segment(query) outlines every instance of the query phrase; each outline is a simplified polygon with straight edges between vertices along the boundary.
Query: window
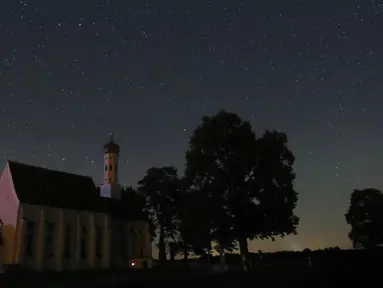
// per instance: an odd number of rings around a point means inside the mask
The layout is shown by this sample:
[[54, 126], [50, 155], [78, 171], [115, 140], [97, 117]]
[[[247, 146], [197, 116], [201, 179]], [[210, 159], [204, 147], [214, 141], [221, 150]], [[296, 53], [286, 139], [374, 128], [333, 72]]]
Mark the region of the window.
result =
[[54, 223], [47, 223], [46, 227], [47, 231], [46, 234], [45, 251], [45, 256], [48, 257], [52, 257], [53, 255], [53, 248], [54, 230]]
[[70, 258], [71, 256], [71, 226], [69, 225], [66, 226], [65, 235], [65, 240], [64, 255], [66, 258]]
[[[0, 229], [0, 246], [3, 246], [4, 245], [4, 241], [2, 233], [2, 229]], [[0, 217], [0, 228], [4, 225], [3, 222], [2, 217]]]
[[82, 259], [86, 259], [87, 255], [86, 250], [87, 244], [86, 246], [87, 235], [87, 231], [86, 226], [83, 225], [81, 228], [81, 257]]
[[34, 234], [35, 227], [35, 223], [31, 222], [33, 221], [28, 221], [26, 227], [26, 235], [25, 255], [28, 257], [32, 257], [33, 255]]
[[110, 165], [109, 166], [109, 170], [112, 171], [113, 170], [112, 167], [114, 166]]
[[119, 253], [121, 258], [125, 258], [126, 256], [126, 237], [124, 231], [120, 231], [120, 244], [119, 251], [120, 249]]
[[96, 254], [97, 258], [102, 258], [102, 232], [100, 227], [96, 226]]
[[109, 166], [105, 165], [105, 171], [107, 171], [107, 167]]
[[[0, 246], [4, 246], [5, 245], [4, 242], [5, 242], [2, 234], [2, 230], [0, 228]], [[1, 224], [0, 226], [1, 228]]]

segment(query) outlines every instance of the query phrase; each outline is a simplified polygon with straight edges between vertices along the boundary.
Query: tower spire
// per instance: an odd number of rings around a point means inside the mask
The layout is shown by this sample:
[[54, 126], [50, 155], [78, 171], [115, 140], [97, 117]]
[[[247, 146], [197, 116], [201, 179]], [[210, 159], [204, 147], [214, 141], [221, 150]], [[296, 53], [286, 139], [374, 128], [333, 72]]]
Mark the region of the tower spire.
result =
[[114, 134], [112, 131], [110, 134], [111, 139], [110, 137], [110, 142], [113, 143], [114, 143]]

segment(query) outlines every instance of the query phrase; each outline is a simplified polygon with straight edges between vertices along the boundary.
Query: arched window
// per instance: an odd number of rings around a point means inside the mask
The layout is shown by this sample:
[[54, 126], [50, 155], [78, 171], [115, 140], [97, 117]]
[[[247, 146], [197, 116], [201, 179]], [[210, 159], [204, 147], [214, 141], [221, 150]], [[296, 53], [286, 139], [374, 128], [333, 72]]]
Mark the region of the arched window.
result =
[[102, 231], [100, 227], [98, 226], [95, 227], [96, 231], [96, 241], [95, 239], [96, 245], [96, 254], [97, 258], [102, 258]]
[[27, 221], [26, 226], [26, 236], [25, 255], [28, 257], [32, 257], [33, 255], [34, 250], [35, 246], [35, 227], [36, 227], [35, 223], [31, 221]]
[[68, 223], [66, 226], [65, 237], [65, 243], [64, 254], [66, 258], [70, 258], [71, 256], [71, 242], [72, 235], [71, 227]]
[[82, 225], [81, 230], [81, 234], [80, 251], [81, 257], [84, 261], [87, 257], [87, 250], [86, 252], [87, 246], [87, 241], [88, 239], [86, 226], [84, 225]]
[[47, 232], [46, 230], [45, 247], [45, 256], [48, 257], [53, 257], [54, 245], [54, 239], [55, 225], [53, 222], [49, 222], [46, 226]]

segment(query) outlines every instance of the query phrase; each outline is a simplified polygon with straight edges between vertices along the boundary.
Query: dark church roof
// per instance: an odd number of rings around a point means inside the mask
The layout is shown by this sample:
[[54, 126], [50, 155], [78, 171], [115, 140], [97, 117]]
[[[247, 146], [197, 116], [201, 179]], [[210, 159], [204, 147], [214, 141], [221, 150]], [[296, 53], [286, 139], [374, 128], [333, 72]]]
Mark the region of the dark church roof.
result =
[[76, 210], [83, 210], [110, 214], [119, 218], [128, 219], [137, 218], [126, 210], [124, 201], [113, 199], [109, 199], [100, 197], [99, 189], [95, 185], [91, 177], [73, 174], [20, 163], [12, 161], [8, 161], [10, 170], [12, 177], [15, 191], [21, 203]]
[[114, 142], [113, 133], [109, 142], [110, 143], [105, 144], [104, 147], [104, 153], [117, 153], [117, 155], [120, 151], [120, 146]]

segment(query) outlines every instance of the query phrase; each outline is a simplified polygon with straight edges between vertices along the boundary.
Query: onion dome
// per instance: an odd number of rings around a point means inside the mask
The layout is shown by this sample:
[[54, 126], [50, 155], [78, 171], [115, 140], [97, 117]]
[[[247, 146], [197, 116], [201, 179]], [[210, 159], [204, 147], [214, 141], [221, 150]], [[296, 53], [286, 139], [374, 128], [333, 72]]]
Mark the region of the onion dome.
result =
[[114, 142], [113, 135], [114, 134], [111, 134], [111, 138], [109, 142], [110, 143], [105, 144], [104, 147], [104, 154], [107, 153], [114, 153], [118, 154], [120, 150], [120, 146]]

